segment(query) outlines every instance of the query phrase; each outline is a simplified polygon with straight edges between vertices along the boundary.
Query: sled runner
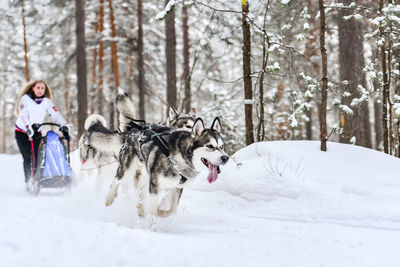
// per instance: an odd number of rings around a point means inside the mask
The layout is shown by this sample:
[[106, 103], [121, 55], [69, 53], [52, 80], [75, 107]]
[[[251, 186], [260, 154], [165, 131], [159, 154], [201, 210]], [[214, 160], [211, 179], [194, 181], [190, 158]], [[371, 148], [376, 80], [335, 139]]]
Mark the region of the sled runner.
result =
[[[70, 165], [70, 158], [69, 141], [70, 137], [68, 133], [63, 133], [63, 137], [61, 137], [56, 133], [50, 129], [42, 138], [39, 145], [38, 157], [36, 161], [35, 174], [28, 182], [27, 190], [31, 193], [37, 195], [39, 194], [42, 188], [67, 188], [70, 186], [73, 175]], [[48, 125], [60, 127], [60, 125], [53, 123], [42, 123], [40, 126]], [[64, 143], [66, 140], [67, 146]]]

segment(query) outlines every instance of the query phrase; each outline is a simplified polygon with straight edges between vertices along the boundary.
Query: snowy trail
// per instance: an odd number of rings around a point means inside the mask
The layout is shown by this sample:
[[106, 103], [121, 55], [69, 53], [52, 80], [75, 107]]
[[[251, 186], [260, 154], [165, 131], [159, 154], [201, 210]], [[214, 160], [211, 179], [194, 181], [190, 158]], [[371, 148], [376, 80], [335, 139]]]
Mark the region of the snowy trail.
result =
[[[135, 211], [135, 200], [128, 195], [121, 194], [111, 207], [104, 207], [104, 198], [108, 185], [108, 180], [99, 192], [94, 191], [95, 181], [88, 179], [67, 194], [45, 194], [39, 197], [30, 196], [25, 191], [22, 175], [21, 160], [19, 155], [0, 155], [0, 167], [4, 170], [0, 178], [0, 266], [69, 266], [242, 266], [376, 266], [395, 267], [400, 260], [398, 245], [400, 238], [400, 212], [397, 204], [400, 200], [399, 160], [371, 152], [368, 157], [365, 150], [331, 145], [333, 151], [329, 155], [331, 163], [327, 164], [320, 155], [315, 156], [309, 145], [302, 143], [290, 146], [291, 151], [296, 150], [295, 156], [284, 146], [288, 143], [270, 142], [256, 151], [250, 147], [235, 156], [237, 162], [242, 162], [238, 168], [232, 161], [223, 168], [218, 181], [210, 185], [204, 177], [199, 177], [193, 186], [184, 191], [178, 212], [170, 218], [160, 219], [153, 223], [138, 218]], [[344, 169], [356, 166], [358, 155], [362, 155], [366, 161], [384, 159], [384, 163], [371, 169], [358, 170], [359, 176], [335, 176], [336, 165], [340, 164]], [[381, 172], [385, 176], [376, 181], [374, 174]], [[332, 180], [320, 175], [325, 172], [337, 179]], [[303, 173], [296, 171], [300, 157]], [[265, 166], [275, 166], [275, 174], [267, 170]], [[352, 154], [353, 162], [343, 156]], [[343, 153], [335, 153], [341, 149], [348, 149]], [[266, 159], [274, 164], [265, 163]]]

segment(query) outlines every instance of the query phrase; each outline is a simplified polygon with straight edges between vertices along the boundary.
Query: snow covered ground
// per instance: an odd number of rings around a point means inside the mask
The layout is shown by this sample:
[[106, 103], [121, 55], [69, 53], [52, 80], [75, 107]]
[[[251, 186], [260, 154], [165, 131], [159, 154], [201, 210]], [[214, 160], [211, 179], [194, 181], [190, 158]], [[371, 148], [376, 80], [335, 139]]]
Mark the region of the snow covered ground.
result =
[[214, 184], [208, 184], [205, 173], [200, 175], [192, 186], [184, 191], [178, 211], [173, 217], [152, 222], [139, 219], [136, 214], [134, 197], [122, 192], [111, 207], [104, 207], [104, 198], [113, 174], [110, 168], [108, 179], [96, 190], [96, 177], [88, 177], [67, 193], [44, 192], [39, 198], [27, 194], [23, 182], [21, 155], [0, 155], [0, 267], [28, 266], [32, 267], [113, 266], [208, 266], [228, 266], [232, 267], [257, 266], [294, 266], [298, 267], [323, 266], [378, 266], [391, 267], [400, 266], [400, 160], [379, 152], [359, 147], [328, 142], [328, 152], [319, 152], [319, 142], [301, 141], [257, 143], [238, 151], [223, 169], [218, 179]]

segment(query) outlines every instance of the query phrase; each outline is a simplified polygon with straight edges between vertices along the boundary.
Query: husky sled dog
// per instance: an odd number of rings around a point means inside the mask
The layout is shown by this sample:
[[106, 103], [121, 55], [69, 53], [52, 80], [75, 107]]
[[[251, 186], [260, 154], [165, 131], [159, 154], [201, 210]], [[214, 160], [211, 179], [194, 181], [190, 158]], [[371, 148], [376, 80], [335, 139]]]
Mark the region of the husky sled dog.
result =
[[[97, 150], [90, 146], [88, 142], [88, 130], [90, 127], [95, 128], [101, 125], [105, 128], [107, 128], [106, 120], [100, 114], [92, 114], [85, 120], [85, 132], [78, 141], [81, 161], [81, 166], [78, 177], [81, 181], [86, 171], [90, 176], [94, 170], [98, 170], [98, 176], [102, 177], [104, 167], [116, 161], [119, 150], [112, 151], [108, 150]], [[135, 110], [133, 102], [123, 90], [119, 89], [116, 101], [119, 112], [119, 131], [124, 132], [129, 128], [130, 118], [135, 117]]]
[[106, 120], [100, 115], [96, 114], [92, 114], [86, 119], [85, 124], [85, 132], [80, 138], [78, 142], [79, 154], [80, 154], [81, 164], [78, 176], [79, 181], [83, 181], [86, 174], [90, 176], [95, 173], [98, 175], [98, 179], [96, 179], [96, 188], [99, 190], [102, 185], [104, 180], [107, 176], [105, 174], [109, 172], [108, 169], [115, 169], [117, 161], [116, 157], [120, 151], [109, 151], [97, 150], [90, 146], [88, 142], [88, 134], [87, 130], [91, 127], [96, 127], [96, 125], [102, 125], [106, 126]]
[[[82, 181], [85, 171], [91, 176], [94, 170], [97, 170], [99, 178], [105, 176], [103, 169], [116, 168], [113, 166], [107, 166], [116, 161], [116, 159], [119, 153], [118, 149], [115, 150], [109, 149], [116, 145], [109, 144], [107, 149], [96, 149], [88, 144], [88, 130], [91, 126], [92, 131], [102, 125], [101, 129], [104, 131], [107, 127], [106, 121], [100, 114], [92, 114], [85, 120], [85, 129], [86, 131], [79, 140], [79, 146], [81, 162], [81, 168], [78, 176]], [[116, 106], [119, 113], [119, 126], [118, 128], [120, 133], [127, 132], [132, 128], [132, 122], [136, 115], [134, 104], [127, 94], [121, 89], [119, 89], [116, 99]], [[169, 116], [167, 120], [164, 124], [171, 128], [173, 130], [182, 130], [191, 131], [196, 118], [196, 114], [193, 108], [190, 113], [186, 114], [175, 110], [171, 107]]]
[[[145, 136], [143, 131], [132, 127], [128, 132], [120, 133], [112, 133], [107, 129], [96, 126], [88, 129], [89, 144], [97, 150], [107, 149], [111, 152], [119, 149], [119, 164], [117, 172], [106, 198], [106, 206], [111, 205], [117, 195], [119, 185], [123, 179], [133, 178], [136, 192], [138, 197], [137, 207], [139, 216], [143, 217], [147, 215], [166, 217], [176, 211], [183, 189], [193, 181], [200, 171], [205, 170], [210, 171], [207, 178], [210, 184], [217, 179], [220, 171], [219, 165], [226, 163], [229, 158], [224, 151], [224, 146], [221, 134], [221, 127], [219, 119], [215, 118], [210, 128], [205, 128], [202, 119], [198, 117], [193, 126], [191, 132], [180, 130], [174, 131], [170, 128], [155, 124], [146, 129], [151, 132], [151, 136]], [[163, 203], [162, 193], [169, 193], [168, 203]], [[119, 144], [119, 146], [109, 146], [109, 144]]]
[[194, 123], [197, 118], [197, 117], [193, 108], [192, 109], [188, 114], [182, 113], [184, 112], [179, 112], [172, 107], [170, 109], [169, 116], [164, 124], [169, 127], [170, 127], [174, 130], [186, 130], [190, 132], [192, 130]]

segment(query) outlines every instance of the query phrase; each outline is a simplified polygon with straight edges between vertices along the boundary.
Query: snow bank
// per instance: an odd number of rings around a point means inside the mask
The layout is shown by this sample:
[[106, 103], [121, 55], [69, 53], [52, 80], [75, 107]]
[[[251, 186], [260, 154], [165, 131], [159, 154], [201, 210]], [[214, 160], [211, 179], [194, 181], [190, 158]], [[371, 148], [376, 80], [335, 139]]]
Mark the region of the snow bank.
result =
[[[154, 220], [137, 218], [135, 200], [129, 191], [122, 192], [111, 207], [104, 207], [104, 198], [115, 169], [112, 165], [99, 185], [99, 178], [87, 177], [70, 192], [63, 194], [45, 193], [38, 197], [29, 196], [24, 189], [21, 155], [0, 155], [0, 255], [0, 267], [39, 266], [108, 266], [232, 266], [305, 266], [398, 266], [400, 255], [397, 248], [400, 237], [400, 160], [376, 151], [359, 147], [328, 142], [328, 152], [319, 152], [319, 142], [301, 141], [257, 143], [238, 151], [223, 169], [217, 181], [211, 184], [206, 181], [207, 173], [202, 173], [191, 187], [184, 191], [178, 211], [172, 218]], [[79, 166], [79, 160], [73, 152], [74, 170]]]

